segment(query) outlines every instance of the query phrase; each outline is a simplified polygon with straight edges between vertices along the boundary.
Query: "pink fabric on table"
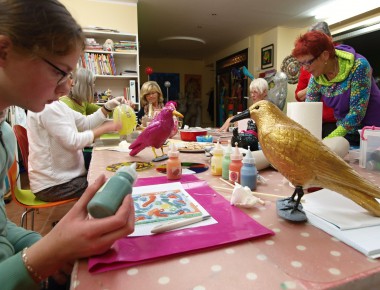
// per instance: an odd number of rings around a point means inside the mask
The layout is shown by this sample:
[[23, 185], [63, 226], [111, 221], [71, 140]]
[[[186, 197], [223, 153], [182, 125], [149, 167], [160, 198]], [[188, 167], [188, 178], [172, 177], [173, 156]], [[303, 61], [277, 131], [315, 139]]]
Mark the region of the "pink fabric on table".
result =
[[[160, 258], [181, 253], [197, 251], [230, 243], [274, 234], [275, 233], [255, 221], [239, 209], [233, 206], [224, 198], [207, 185], [207, 182], [200, 180], [195, 175], [184, 175], [180, 180], [185, 190], [207, 210], [218, 223], [207, 226], [189, 228], [150, 236], [136, 237], [128, 237], [118, 240], [109, 251], [102, 255], [90, 258], [88, 264], [90, 273], [98, 273], [121, 268], [134, 266], [156, 260]], [[135, 186], [169, 183], [165, 175], [164, 177], [142, 178], [138, 179]]]

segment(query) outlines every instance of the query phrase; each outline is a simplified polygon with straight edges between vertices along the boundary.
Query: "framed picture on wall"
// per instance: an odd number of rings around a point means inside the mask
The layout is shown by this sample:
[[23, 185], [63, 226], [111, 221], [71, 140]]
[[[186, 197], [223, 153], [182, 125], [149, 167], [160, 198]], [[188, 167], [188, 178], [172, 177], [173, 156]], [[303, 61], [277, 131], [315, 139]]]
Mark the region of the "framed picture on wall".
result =
[[265, 69], [273, 67], [274, 63], [274, 45], [272, 44], [267, 46], [266, 46], [261, 49], [261, 69]]
[[[178, 99], [180, 84], [180, 77], [179, 73], [152, 73], [150, 76], [149, 80], [152, 81], [156, 81], [159, 85], [161, 89], [163, 94], [164, 100], [166, 102], [170, 100], [174, 100]], [[170, 84], [167, 88], [165, 85], [165, 82], [169, 82]]]

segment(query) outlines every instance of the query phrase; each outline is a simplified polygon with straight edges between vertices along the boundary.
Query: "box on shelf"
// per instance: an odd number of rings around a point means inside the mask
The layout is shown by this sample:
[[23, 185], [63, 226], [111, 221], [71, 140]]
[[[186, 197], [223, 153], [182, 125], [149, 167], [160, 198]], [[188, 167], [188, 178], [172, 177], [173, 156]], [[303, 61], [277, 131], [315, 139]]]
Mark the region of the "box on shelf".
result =
[[359, 166], [366, 169], [371, 170], [375, 170], [380, 171], [380, 127], [375, 127], [368, 126], [359, 131], [361, 137], [360, 140], [360, 153]]

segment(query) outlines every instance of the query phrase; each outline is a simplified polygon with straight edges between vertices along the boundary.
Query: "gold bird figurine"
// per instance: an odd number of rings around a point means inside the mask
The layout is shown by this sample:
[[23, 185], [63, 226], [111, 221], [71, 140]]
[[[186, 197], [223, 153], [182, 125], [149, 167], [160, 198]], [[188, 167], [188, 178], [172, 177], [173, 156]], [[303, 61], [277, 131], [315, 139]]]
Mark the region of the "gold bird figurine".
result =
[[258, 129], [258, 138], [264, 155], [273, 166], [296, 187], [293, 195], [289, 198], [277, 201], [277, 212], [279, 216], [291, 221], [298, 222], [306, 221], [306, 216], [302, 209], [300, 201], [304, 194], [303, 188], [314, 186], [326, 188], [337, 192], [350, 199], [376, 216], [380, 216], [380, 205], [375, 198], [380, 198], [380, 188], [376, 186], [361, 176], [343, 160], [306, 129], [296, 122], [289, 118], [273, 104], [264, 100], [254, 104], [247, 110], [233, 117], [232, 122], [251, 117], [255, 121]]

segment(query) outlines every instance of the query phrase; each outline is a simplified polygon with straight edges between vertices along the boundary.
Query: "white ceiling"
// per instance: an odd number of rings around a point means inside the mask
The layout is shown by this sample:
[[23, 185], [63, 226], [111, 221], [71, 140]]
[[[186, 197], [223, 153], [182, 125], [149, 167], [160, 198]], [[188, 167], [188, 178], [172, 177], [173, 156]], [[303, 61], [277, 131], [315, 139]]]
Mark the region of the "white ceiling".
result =
[[[317, 21], [311, 16], [314, 9], [334, 0], [137, 0], [138, 14], [138, 28], [140, 47], [140, 56], [156, 58], [161, 57], [188, 59], [203, 59], [251, 35], [263, 33], [275, 27], [280, 26], [299, 28], [304, 28]], [[159, 41], [164, 38], [169, 38], [175, 36], [196, 38], [204, 41], [204, 44], [198, 41], [184, 39]]]

